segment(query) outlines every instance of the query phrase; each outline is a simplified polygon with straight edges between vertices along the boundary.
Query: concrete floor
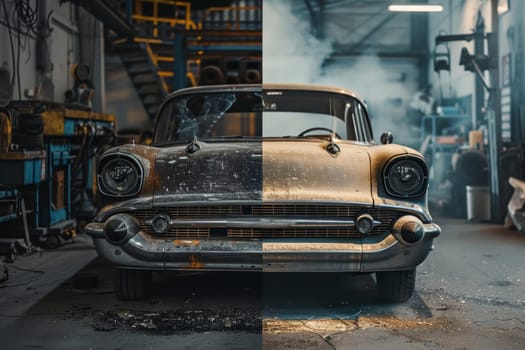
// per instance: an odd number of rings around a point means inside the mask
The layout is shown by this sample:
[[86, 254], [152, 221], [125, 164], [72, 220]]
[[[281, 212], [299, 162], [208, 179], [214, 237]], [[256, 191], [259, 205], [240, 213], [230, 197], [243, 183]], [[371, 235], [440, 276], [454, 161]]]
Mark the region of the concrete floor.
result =
[[[464, 220], [437, 219], [444, 232], [435, 242], [436, 248], [418, 270], [417, 291], [406, 304], [388, 304], [378, 300], [373, 277], [368, 275], [353, 276], [349, 274], [275, 274], [243, 273], [164, 274], [155, 276], [154, 293], [150, 299], [138, 302], [122, 302], [113, 297], [110, 270], [98, 259], [89, 242], [80, 236], [75, 243], [54, 250], [19, 258], [10, 267], [10, 284], [21, 284], [0, 290], [0, 347], [18, 349], [341, 349], [525, 349], [525, 233], [509, 231], [497, 225], [468, 223]], [[97, 278], [97, 288], [81, 289], [77, 284], [85, 278]], [[15, 266], [33, 271], [16, 270]]]

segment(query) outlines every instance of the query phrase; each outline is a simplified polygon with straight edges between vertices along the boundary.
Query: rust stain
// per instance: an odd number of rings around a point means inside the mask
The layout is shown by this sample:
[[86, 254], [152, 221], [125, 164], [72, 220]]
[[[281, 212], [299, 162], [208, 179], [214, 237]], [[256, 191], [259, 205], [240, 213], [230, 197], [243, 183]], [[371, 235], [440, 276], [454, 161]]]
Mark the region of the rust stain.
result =
[[305, 320], [285, 320], [271, 319], [263, 320], [263, 329], [264, 333], [287, 333], [314, 332], [327, 335], [339, 332], [347, 332], [360, 329], [374, 328], [401, 329], [441, 328], [448, 326], [452, 321], [442, 319], [434, 320], [411, 319], [405, 320], [392, 317], [361, 317], [357, 320], [329, 319]]
[[172, 241], [172, 244], [178, 247], [192, 247], [197, 246], [200, 244], [200, 240], [185, 240], [177, 239]]
[[198, 260], [197, 256], [193, 255], [190, 255], [190, 268], [195, 269], [201, 269], [203, 267], [201, 262]]

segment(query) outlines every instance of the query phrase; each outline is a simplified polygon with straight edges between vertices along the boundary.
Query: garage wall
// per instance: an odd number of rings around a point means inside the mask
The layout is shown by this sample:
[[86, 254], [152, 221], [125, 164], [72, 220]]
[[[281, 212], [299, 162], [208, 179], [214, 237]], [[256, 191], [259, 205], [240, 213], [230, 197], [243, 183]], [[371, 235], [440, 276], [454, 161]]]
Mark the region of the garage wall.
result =
[[[8, 67], [10, 72], [18, 69], [20, 73], [20, 83], [15, 79], [13, 99], [25, 99], [23, 92], [27, 89], [34, 91], [38, 99], [63, 102], [66, 90], [73, 87], [73, 81], [70, 72], [71, 65], [80, 62], [92, 65], [92, 77], [95, 88], [95, 94], [93, 104], [94, 110], [103, 111], [104, 104], [103, 99], [104, 93], [100, 83], [103, 79], [103, 53], [102, 28], [99, 22], [86, 12], [67, 2], [62, 4], [57, 0], [40, 1], [36, 0], [28, 1], [33, 11], [41, 11], [47, 21], [50, 32], [48, 37], [39, 41], [43, 46], [41, 61], [37, 56], [37, 38], [31, 32], [29, 35], [19, 34], [13, 28], [11, 31], [15, 54], [15, 63], [12, 59], [9, 35], [3, 4], [6, 5], [9, 21], [13, 27], [14, 19], [13, 10], [15, 1], [4, 0], [0, 6], [0, 41], [2, 45], [0, 52], [0, 64]], [[41, 71], [37, 70], [37, 62], [44, 62]], [[21, 44], [19, 61], [17, 58], [18, 45], [19, 40]], [[89, 36], [86, 32], [88, 27], [91, 28]], [[17, 92], [20, 84], [21, 95]], [[77, 10], [80, 21], [77, 21]]]
[[522, 1], [510, 1], [510, 11], [500, 16], [499, 30], [500, 70], [502, 93], [502, 136], [504, 141], [512, 141], [512, 143], [521, 143], [525, 142], [525, 103], [523, 100], [523, 95], [525, 91], [525, 70], [523, 66], [525, 53], [525, 37], [523, 21], [525, 14], [525, 3]]
[[[2, 25], [0, 25], [0, 41], [3, 47], [0, 51], [0, 63], [9, 70], [12, 75], [14, 70], [13, 64], [16, 68], [17, 63], [13, 61], [10, 43], [9, 31], [7, 27], [7, 22], [8, 20], [13, 27], [13, 18], [11, 14], [13, 10], [13, 4], [9, 1], [2, 0], [2, 4], [0, 4], [0, 20], [2, 21]], [[20, 62], [19, 65], [21, 74], [20, 75], [20, 84], [23, 94], [23, 89], [28, 88], [34, 89], [36, 86], [36, 73], [34, 56], [35, 42], [36, 37], [27, 37], [26, 48], [21, 50]], [[13, 30], [11, 39], [15, 48], [15, 56], [16, 52], [18, 37], [16, 31]], [[17, 85], [13, 89], [14, 98], [20, 98], [17, 93]], [[30, 2], [34, 8], [36, 0]], [[8, 19], [6, 19], [5, 13], [7, 9]], [[29, 55], [30, 51], [33, 56], [32, 60]], [[15, 84], [17, 84], [16, 77], [15, 78]], [[7, 7], [4, 9], [3, 4]]]

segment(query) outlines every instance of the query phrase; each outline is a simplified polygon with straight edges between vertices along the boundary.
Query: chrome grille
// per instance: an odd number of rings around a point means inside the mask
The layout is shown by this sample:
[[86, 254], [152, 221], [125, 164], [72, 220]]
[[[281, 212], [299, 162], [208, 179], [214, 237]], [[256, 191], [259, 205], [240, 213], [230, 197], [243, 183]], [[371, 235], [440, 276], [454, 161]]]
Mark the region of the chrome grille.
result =
[[293, 217], [294, 216], [307, 217], [316, 216], [345, 217], [354, 216], [359, 208], [347, 206], [327, 205], [326, 206], [320, 205], [262, 205], [252, 207], [253, 215], [258, 216], [289, 216]]
[[162, 234], [155, 234], [150, 227], [145, 225], [144, 221], [151, 218], [156, 214], [166, 214], [173, 218], [189, 218], [268, 217], [296, 217], [305, 218], [348, 217], [355, 220], [361, 213], [367, 213], [382, 223], [371, 231], [368, 235], [377, 235], [386, 233], [390, 229], [393, 219], [408, 213], [397, 210], [346, 205], [321, 205], [265, 204], [260, 205], [228, 205], [206, 206], [188, 206], [157, 209], [139, 210], [129, 213], [138, 219], [144, 232], [156, 236], [174, 239], [202, 239], [214, 237], [223, 237], [244, 239], [277, 238], [358, 238], [363, 236], [354, 227], [346, 228], [329, 227], [325, 228], [311, 227], [272, 229], [248, 228], [229, 228], [221, 229], [190, 227], [172, 227], [168, 233]]
[[235, 238], [310, 238], [358, 238], [362, 236], [354, 228], [300, 228], [287, 228], [285, 229], [228, 229], [228, 237]]
[[[171, 238], [182, 239], [204, 239], [209, 238], [209, 229], [205, 228], [179, 228], [175, 229], [171, 229], [169, 233], [162, 236]], [[150, 228], [145, 232], [158, 236], [160, 235], [152, 232]]]

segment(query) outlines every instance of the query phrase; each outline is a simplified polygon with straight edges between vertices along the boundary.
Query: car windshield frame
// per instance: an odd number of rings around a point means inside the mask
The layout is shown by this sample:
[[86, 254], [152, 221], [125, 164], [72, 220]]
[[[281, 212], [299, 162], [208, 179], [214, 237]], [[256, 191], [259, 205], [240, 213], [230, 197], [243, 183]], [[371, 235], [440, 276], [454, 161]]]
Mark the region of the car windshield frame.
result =
[[[351, 95], [328, 91], [273, 88], [261, 88], [257, 89], [236, 89], [188, 91], [173, 94], [162, 104], [157, 117], [152, 145], [159, 146], [188, 143], [195, 138], [204, 141], [216, 141], [237, 139], [248, 140], [259, 140], [265, 138], [336, 138], [342, 140], [364, 143], [373, 143], [373, 134], [366, 108], [359, 100]], [[296, 127], [292, 134], [287, 133], [279, 134], [281, 124], [288, 132], [298, 115], [303, 115], [300, 125], [304, 124], [306, 119], [319, 115], [319, 120], [314, 127]], [[276, 120], [280, 124], [270, 132], [268, 120], [277, 116], [282, 119]], [[227, 126], [233, 126], [228, 133], [224, 132], [217, 135], [211, 133], [212, 128], [225, 130]], [[305, 131], [309, 129], [316, 129], [303, 135], [299, 130]]]

